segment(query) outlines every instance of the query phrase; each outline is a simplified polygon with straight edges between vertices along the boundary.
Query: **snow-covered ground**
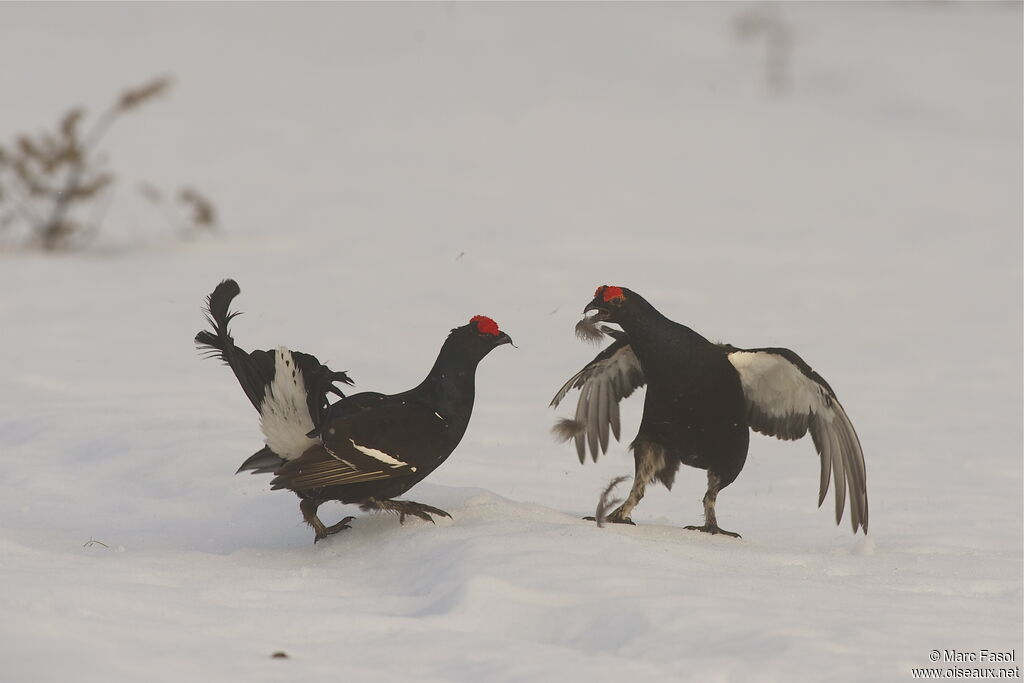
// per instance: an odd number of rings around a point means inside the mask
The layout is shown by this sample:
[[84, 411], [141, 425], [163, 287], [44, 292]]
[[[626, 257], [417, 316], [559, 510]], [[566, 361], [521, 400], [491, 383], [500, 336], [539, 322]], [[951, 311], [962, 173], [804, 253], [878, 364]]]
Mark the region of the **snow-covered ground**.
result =
[[[763, 81], [763, 45], [737, 41], [731, 22], [750, 6], [738, 4], [169, 4], [1, 4], [0, 9], [0, 139], [48, 126], [73, 103], [99, 110], [124, 87], [167, 72], [178, 80], [170, 95], [116, 124], [104, 147], [121, 178], [100, 242], [86, 253], [48, 256], [9, 251], [0, 258], [0, 678], [4, 681], [546, 681], [909, 680], [933, 650], [1012, 650], [1022, 652], [1022, 16], [1020, 4], [783, 4], [794, 39], [789, 93], [771, 98]], [[595, 351], [573, 339], [572, 326], [598, 284], [629, 285], [677, 321], [735, 345], [786, 345], [798, 351], [835, 386], [861, 436], [867, 460], [872, 532], [866, 539], [832, 523], [831, 501], [816, 510], [818, 466], [810, 441], [787, 444], [755, 436], [745, 471], [719, 498], [719, 521], [744, 539], [709, 537], [680, 529], [700, 520], [704, 473], [684, 467], [672, 492], [654, 487], [633, 516], [639, 527], [599, 529], [584, 521], [606, 481], [633, 468], [621, 443], [599, 463], [580, 467], [572, 448], [552, 442], [547, 401]], [[352, 530], [314, 546], [292, 493], [268, 491], [268, 478], [232, 473], [261, 444], [254, 412], [225, 367], [199, 359], [192, 345], [203, 297], [226, 275], [241, 282], [235, 337], [247, 348], [288, 344], [351, 373], [361, 390], [402, 391], [423, 378], [446, 332], [478, 312], [495, 318], [521, 348], [501, 347], [481, 365], [474, 422], [453, 458], [409, 496], [453, 512], [435, 525], [360, 515]], [[133, 190], [140, 179], [168, 187], [191, 183], [214, 198], [225, 231], [217, 238], [179, 243]], [[631, 438], [643, 399], [636, 397], [624, 415]], [[357, 510], [325, 505], [328, 522]]]

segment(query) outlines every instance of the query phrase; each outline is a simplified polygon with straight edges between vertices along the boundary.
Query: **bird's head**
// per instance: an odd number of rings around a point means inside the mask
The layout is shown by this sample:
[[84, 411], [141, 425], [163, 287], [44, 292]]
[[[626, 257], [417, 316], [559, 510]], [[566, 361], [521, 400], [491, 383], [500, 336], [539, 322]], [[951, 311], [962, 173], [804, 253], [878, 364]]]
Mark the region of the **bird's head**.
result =
[[629, 307], [631, 299], [636, 296], [632, 291], [621, 287], [602, 285], [596, 289], [593, 300], [584, 308], [584, 315], [595, 310], [595, 314], [588, 319], [591, 322], [609, 322], [622, 325], [623, 315]]
[[491, 318], [481, 315], [477, 315], [472, 317], [466, 325], [453, 329], [449, 337], [450, 340], [456, 342], [472, 356], [481, 359], [496, 347], [506, 344], [513, 344], [510, 336], [500, 330], [497, 323]]

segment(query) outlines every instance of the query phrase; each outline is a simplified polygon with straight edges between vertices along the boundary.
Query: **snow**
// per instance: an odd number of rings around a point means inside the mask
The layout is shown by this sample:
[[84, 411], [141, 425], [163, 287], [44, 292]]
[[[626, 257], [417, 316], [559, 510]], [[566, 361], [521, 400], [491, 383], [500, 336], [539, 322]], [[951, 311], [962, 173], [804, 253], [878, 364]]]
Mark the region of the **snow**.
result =
[[[1022, 657], [1022, 21], [1020, 4], [783, 4], [780, 11], [793, 30], [792, 89], [780, 98], [766, 94], [760, 45], [737, 42], [730, 29], [740, 4], [22, 4], [0, 3], [0, 136], [49, 126], [72, 104], [98, 111], [122, 89], [164, 72], [176, 76], [174, 91], [114, 126], [104, 148], [121, 179], [99, 242], [86, 253], [46, 256], [8, 248], [0, 257], [0, 432], [0, 679], [13, 681], [348, 680], [391, 681], [908, 680], [934, 649], [1012, 650]], [[550, 395], [596, 352], [573, 337], [573, 325], [598, 284], [626, 285], [706, 336], [744, 346], [782, 345], [795, 349], [834, 386], [861, 437], [867, 463], [872, 533], [855, 537], [816, 502], [818, 462], [809, 439], [787, 444], [755, 435], [745, 470], [718, 498], [718, 521], [742, 540], [687, 533], [681, 526], [700, 522], [704, 473], [683, 468], [672, 491], [651, 486], [628, 528], [584, 523], [606, 481], [633, 470], [623, 445], [581, 468], [573, 449], [550, 438]], [[256, 414], [226, 369], [194, 352], [203, 297], [227, 275], [241, 283], [234, 333], [242, 347], [301, 349], [352, 375], [359, 390], [399, 392], [422, 380], [448, 330], [482, 313], [515, 338], [480, 364], [474, 420], [453, 458], [407, 496], [453, 513], [434, 524], [324, 505], [326, 524], [354, 513], [352, 529], [314, 546], [292, 493], [268, 491], [268, 477], [232, 474], [262, 444]], [[133, 189], [140, 180], [171, 188], [190, 183], [214, 199], [225, 231], [217, 237], [180, 243]], [[639, 393], [623, 405], [624, 438], [631, 438], [642, 402]]]

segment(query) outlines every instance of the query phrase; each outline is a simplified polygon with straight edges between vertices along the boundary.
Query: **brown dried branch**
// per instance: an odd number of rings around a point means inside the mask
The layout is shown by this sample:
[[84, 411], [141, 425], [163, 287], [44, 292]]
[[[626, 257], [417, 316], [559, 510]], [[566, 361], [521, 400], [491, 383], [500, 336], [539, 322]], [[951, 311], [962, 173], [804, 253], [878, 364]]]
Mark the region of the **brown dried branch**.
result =
[[113, 182], [115, 176], [110, 172], [98, 174], [89, 181], [81, 181], [73, 191], [73, 196], [68, 199], [89, 199], [97, 194]]
[[40, 179], [30, 167], [30, 158], [25, 157], [15, 158], [12, 167], [16, 176], [24, 186], [30, 196], [37, 197], [54, 195], [54, 191]]
[[207, 229], [212, 229], [216, 223], [216, 213], [215, 208], [211, 201], [193, 188], [185, 187], [179, 192], [178, 199], [191, 210], [191, 219], [192, 227]]
[[[169, 76], [161, 76], [136, 87], [126, 89], [85, 128], [86, 112], [81, 106], [67, 110], [52, 130], [33, 135], [19, 135], [11, 146], [0, 148], [0, 202], [5, 202], [5, 212], [0, 215], [5, 227], [15, 221], [27, 227], [31, 242], [44, 249], [51, 250], [80, 247], [98, 232], [98, 220], [95, 215], [90, 219], [81, 218], [86, 206], [102, 206], [116, 175], [106, 169], [106, 161], [97, 150], [100, 141], [122, 113], [135, 110], [167, 91], [173, 82]], [[171, 224], [184, 230], [213, 229], [217, 222], [216, 210], [209, 199], [193, 188], [183, 188], [177, 196], [177, 212], [165, 203], [166, 211], [177, 214]], [[142, 185], [139, 189], [150, 202], [161, 204], [164, 194], [151, 185]]]
[[20, 136], [16, 142], [18, 149], [22, 156], [28, 159], [37, 159], [41, 157], [35, 145], [29, 137], [25, 136]]
[[121, 111], [128, 111], [140, 105], [145, 102], [154, 98], [166, 91], [171, 85], [173, 81], [169, 76], [161, 76], [141, 86], [124, 91], [121, 96], [117, 105], [117, 109]]
[[763, 40], [765, 48], [765, 77], [770, 93], [777, 95], [788, 89], [790, 78], [790, 62], [794, 39], [791, 26], [784, 18], [778, 6], [761, 4], [746, 10], [735, 17], [732, 23], [734, 33], [739, 40], [748, 41]]
[[78, 137], [78, 125], [81, 121], [85, 113], [83, 108], [79, 107], [68, 111], [65, 115], [60, 124], [60, 130], [65, 139], [69, 141], [77, 141]]

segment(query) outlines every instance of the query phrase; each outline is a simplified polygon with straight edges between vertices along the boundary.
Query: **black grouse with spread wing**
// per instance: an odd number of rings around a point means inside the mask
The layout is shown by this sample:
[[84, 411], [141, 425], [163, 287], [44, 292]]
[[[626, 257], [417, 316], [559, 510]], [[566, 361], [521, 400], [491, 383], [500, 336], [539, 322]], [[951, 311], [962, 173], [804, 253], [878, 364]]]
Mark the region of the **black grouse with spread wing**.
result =
[[[744, 349], [711, 342], [689, 328], [666, 318], [641, 296], [625, 288], [601, 286], [583, 312], [597, 311], [576, 326], [580, 337], [612, 336], [614, 341], [561, 388], [550, 405], [557, 406], [571, 389], [581, 389], [575, 419], [561, 419], [554, 432], [564, 440], [574, 439], [581, 463], [588, 447], [593, 458], [608, 450], [609, 428], [617, 440], [620, 436], [619, 401], [646, 384], [647, 388], [641, 427], [631, 446], [636, 466], [633, 488], [621, 506], [610, 514], [606, 521], [632, 524], [629, 514], [642, 498], [648, 483], [659, 480], [670, 489], [680, 464], [707, 470], [708, 486], [704, 500], [705, 524], [685, 528], [737, 536], [718, 527], [715, 512], [717, 494], [737, 478], [746, 461], [750, 430], [792, 441], [810, 432], [821, 462], [819, 507], [825, 499], [831, 477], [834, 481], [837, 525], [841, 520], [848, 495], [852, 531], [869, 529], [865, 466], [860, 443], [853, 426], [828, 383], [794, 352], [783, 348]], [[618, 323], [622, 331], [594, 324], [598, 322]]]
[[[470, 420], [475, 396], [475, 374], [478, 363], [494, 348], [512, 341], [490, 318], [475, 315], [468, 324], [451, 330], [426, 378], [416, 388], [394, 395], [365, 392], [346, 397], [335, 383], [353, 384], [346, 373], [332, 371], [311, 355], [282, 348], [247, 353], [235, 345], [227, 326], [236, 313], [229, 312], [230, 301], [241, 291], [233, 280], [224, 280], [208, 298], [206, 312], [213, 331], [201, 331], [195, 339], [198, 346], [229, 365], [250, 400], [257, 409], [267, 445], [244, 462], [238, 471], [274, 474], [272, 489], [290, 489], [300, 496], [302, 517], [315, 530], [315, 541], [347, 528], [352, 516], [328, 527], [316, 516], [319, 505], [332, 500], [359, 505], [364, 510], [392, 511], [403, 519], [409, 514], [433, 522], [431, 515], [451, 516], [443, 510], [416, 502], [395, 500], [441, 465], [461, 441]], [[333, 393], [341, 398], [331, 405], [327, 397]]]

